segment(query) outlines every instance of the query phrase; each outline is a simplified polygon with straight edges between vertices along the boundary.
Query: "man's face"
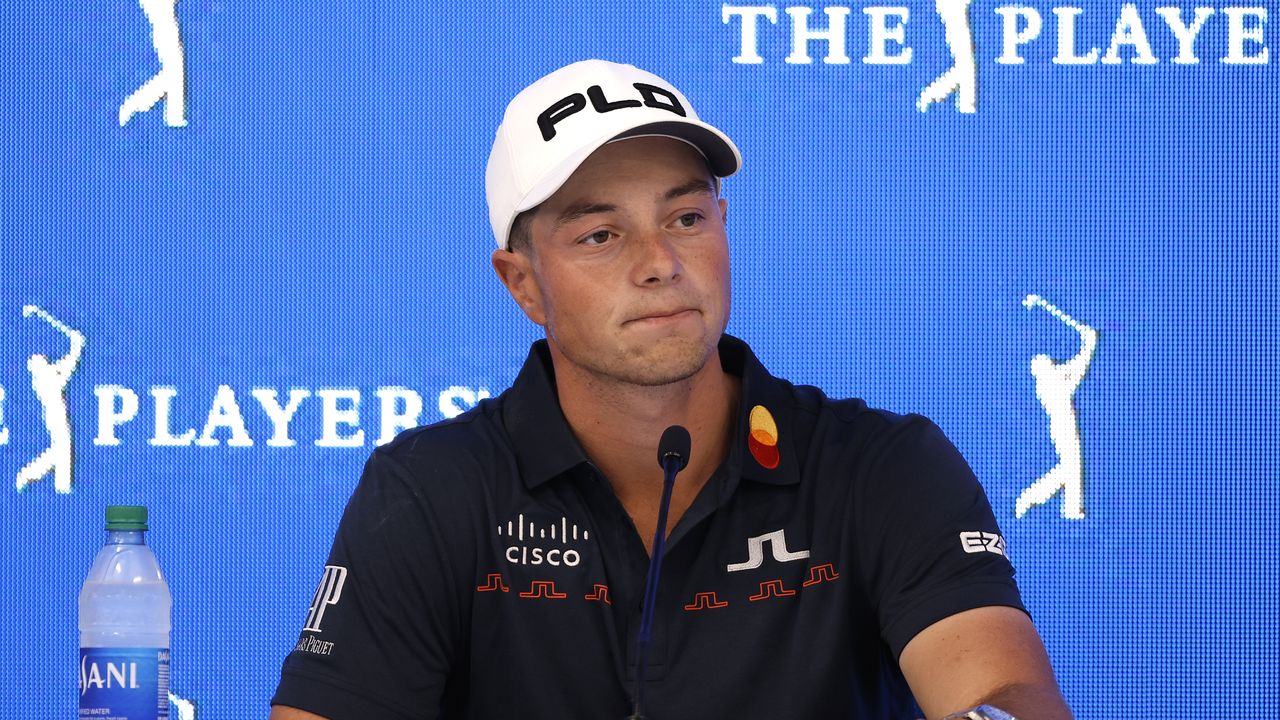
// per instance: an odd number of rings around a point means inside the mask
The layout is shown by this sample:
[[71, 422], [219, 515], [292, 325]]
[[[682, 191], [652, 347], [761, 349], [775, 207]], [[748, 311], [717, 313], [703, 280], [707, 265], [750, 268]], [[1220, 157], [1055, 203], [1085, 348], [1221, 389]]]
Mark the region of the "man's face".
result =
[[511, 276], [499, 266], [499, 272], [528, 316], [546, 329], [548, 341], [557, 355], [590, 374], [637, 385], [663, 385], [691, 377], [712, 357], [727, 322], [730, 298], [728, 249], [724, 226], [726, 203], [716, 196], [711, 176], [701, 155], [686, 143], [663, 137], [644, 137], [607, 144], [591, 155], [556, 193], [541, 205], [531, 220], [532, 253], [508, 259], [525, 268]]

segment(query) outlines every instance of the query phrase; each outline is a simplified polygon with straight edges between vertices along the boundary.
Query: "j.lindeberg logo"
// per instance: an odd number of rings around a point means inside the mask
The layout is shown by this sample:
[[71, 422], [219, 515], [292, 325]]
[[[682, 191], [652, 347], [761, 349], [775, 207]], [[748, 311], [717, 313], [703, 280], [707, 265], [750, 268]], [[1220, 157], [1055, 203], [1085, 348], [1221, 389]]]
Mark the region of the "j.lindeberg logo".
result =
[[[1148, 26], [1156, 33], [1162, 27], [1176, 43], [1177, 54], [1167, 60], [1180, 66], [1200, 64], [1195, 45], [1207, 26], [1225, 30], [1227, 50], [1218, 61], [1233, 65], [1268, 65], [1270, 57], [1264, 34], [1268, 13], [1267, 7], [1158, 7], [1147, 17], [1133, 3], [1124, 3], [1108, 11], [1107, 19], [1116, 18], [1108, 34], [1088, 38], [1080, 20], [1086, 8], [1059, 5], [1046, 12], [1023, 3], [993, 7], [993, 14], [978, 13], [977, 22], [999, 22], [1000, 52], [992, 61], [1003, 66], [1026, 66], [1025, 50], [1040, 39], [1050, 13], [1056, 28], [1056, 51], [1051, 60], [1053, 65], [1079, 66], [1154, 65], [1161, 61], [1153, 49]], [[861, 64], [906, 66], [914, 62], [914, 48], [908, 45], [907, 26], [911, 16], [908, 6], [862, 6], [866, 24], [865, 33], [850, 32], [851, 6], [822, 6], [825, 22], [810, 20], [815, 8], [803, 6], [787, 6], [791, 51], [782, 62], [801, 65], [814, 63], [810, 47], [825, 47], [824, 65], [843, 66], [853, 63], [847, 51], [850, 34], [869, 39]], [[943, 26], [945, 43], [953, 65], [926, 86], [917, 96], [916, 107], [922, 112], [954, 95], [957, 111], [971, 114], [977, 110], [977, 61], [971, 17], [971, 0], [935, 0], [935, 11]], [[737, 30], [737, 52], [730, 62], [748, 65], [777, 61], [760, 54], [760, 36], [779, 24], [780, 17], [775, 5], [721, 5], [721, 23]]]
[[788, 551], [784, 528], [775, 531], [747, 539], [748, 559], [744, 562], [728, 564], [725, 569], [729, 572], [734, 572], [755, 569], [761, 567], [764, 562], [764, 545], [769, 544], [773, 559], [778, 562], [788, 562], [808, 558], [810, 554], [809, 550]]

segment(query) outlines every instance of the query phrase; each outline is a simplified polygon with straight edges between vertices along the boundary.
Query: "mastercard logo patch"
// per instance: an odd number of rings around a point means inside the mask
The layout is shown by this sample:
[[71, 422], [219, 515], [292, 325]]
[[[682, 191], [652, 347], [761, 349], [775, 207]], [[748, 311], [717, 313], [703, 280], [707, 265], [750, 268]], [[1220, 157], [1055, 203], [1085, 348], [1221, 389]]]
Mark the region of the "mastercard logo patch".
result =
[[766, 469], [773, 469], [778, 466], [780, 459], [778, 447], [778, 431], [776, 423], [772, 415], [764, 406], [756, 405], [751, 410], [749, 416], [749, 424], [748, 447], [755, 460]]

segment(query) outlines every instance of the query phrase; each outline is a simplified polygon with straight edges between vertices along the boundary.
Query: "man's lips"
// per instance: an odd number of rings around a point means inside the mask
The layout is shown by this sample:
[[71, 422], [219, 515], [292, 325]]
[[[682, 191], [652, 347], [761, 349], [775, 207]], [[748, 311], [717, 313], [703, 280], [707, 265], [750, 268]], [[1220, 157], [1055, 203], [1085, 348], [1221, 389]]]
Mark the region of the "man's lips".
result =
[[687, 318], [698, 312], [695, 308], [680, 308], [679, 309], [667, 310], [650, 313], [629, 320], [623, 324], [638, 323], [659, 323], [679, 321]]

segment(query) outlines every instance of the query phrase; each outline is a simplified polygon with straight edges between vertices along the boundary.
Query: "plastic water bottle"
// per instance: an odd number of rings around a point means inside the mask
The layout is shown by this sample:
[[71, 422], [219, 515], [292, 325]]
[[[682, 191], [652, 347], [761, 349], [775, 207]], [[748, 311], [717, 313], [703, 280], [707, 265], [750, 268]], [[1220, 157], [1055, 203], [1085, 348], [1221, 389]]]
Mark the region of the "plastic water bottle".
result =
[[106, 543], [97, 555], [79, 595], [80, 662], [79, 671], [79, 716], [83, 718], [105, 717], [122, 720], [166, 720], [169, 716], [169, 665], [171, 596], [154, 555], [146, 544], [144, 534], [148, 527], [148, 509], [138, 506], [109, 506], [106, 510]]

